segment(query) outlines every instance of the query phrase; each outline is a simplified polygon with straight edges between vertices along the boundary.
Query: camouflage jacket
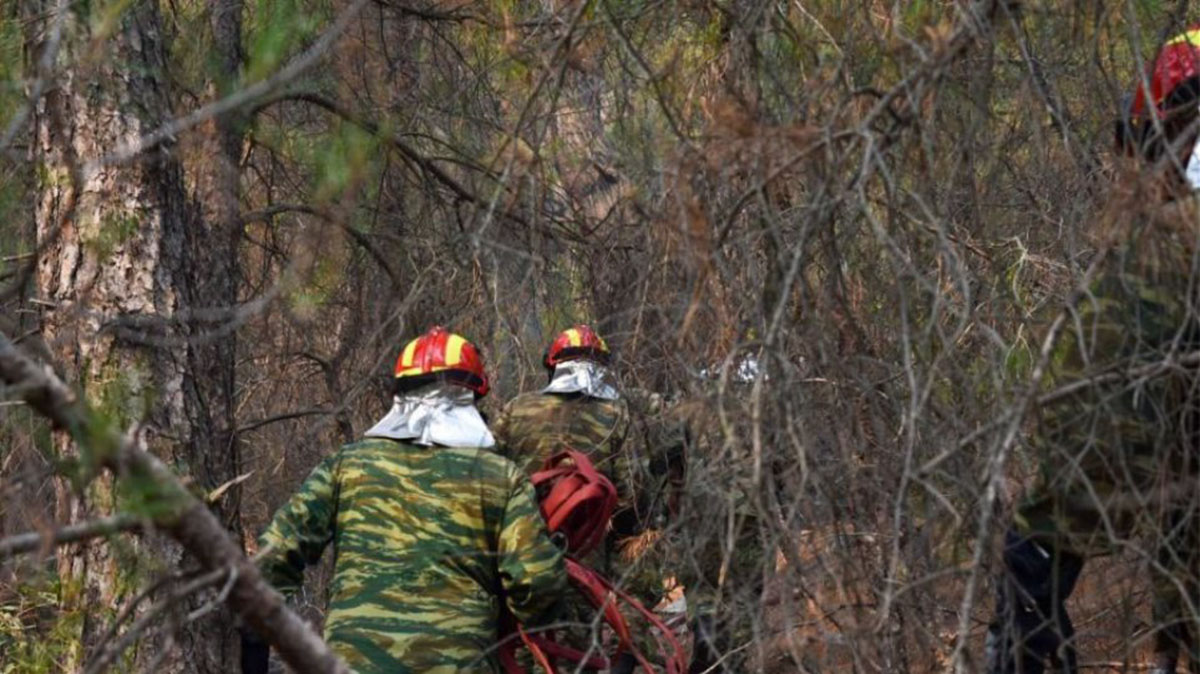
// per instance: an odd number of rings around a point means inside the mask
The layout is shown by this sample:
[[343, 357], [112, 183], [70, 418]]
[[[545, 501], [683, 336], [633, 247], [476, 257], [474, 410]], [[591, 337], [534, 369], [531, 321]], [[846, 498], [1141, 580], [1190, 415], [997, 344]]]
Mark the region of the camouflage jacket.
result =
[[336, 556], [324, 634], [333, 649], [359, 674], [409, 672], [499, 672], [493, 656], [502, 601], [525, 626], [547, 622], [567, 586], [561, 551], [549, 541], [527, 477], [513, 464], [489, 450], [421, 447], [386, 439], [369, 439], [345, 446], [317, 466], [290, 501], [279, 510], [259, 541], [265, 551], [260, 564], [267, 579], [286, 594], [300, 587], [305, 566], [317, 562], [328, 543], [333, 542]]
[[1041, 476], [1017, 511], [1018, 529], [1070, 538], [1064, 543], [1086, 555], [1109, 550], [1114, 534], [1121, 539], [1137, 530], [1156, 527], [1163, 507], [1190, 495], [1199, 457], [1195, 454], [1197, 364], [1171, 364], [1200, 348], [1200, 325], [1197, 321], [1193, 247], [1180, 239], [1166, 223], [1156, 222], [1129, 245], [1110, 253], [1098, 278], [1072, 310], [1056, 343], [1045, 380], [1044, 403], [1036, 410], [1037, 426], [1031, 440], [1041, 460]]
[[529, 393], [518, 396], [507, 404], [493, 428], [502, 452], [530, 473], [538, 470], [547, 458], [564, 446], [570, 446], [589, 455], [598, 468], [612, 480], [618, 491], [620, 504], [614, 518], [614, 527], [619, 535], [633, 535], [651, 524], [650, 519], [665, 509], [665, 481], [676, 479], [682, 473], [684, 435], [681, 424], [666, 424], [663, 420], [662, 402], [634, 391], [627, 400], [608, 401], [581, 395]]
[[502, 453], [530, 474], [538, 470], [546, 460], [563, 448], [570, 447], [587, 454], [599, 470], [612, 479], [621, 492], [625, 470], [621, 454], [629, 424], [627, 407], [623, 400], [605, 400], [580, 394], [558, 394], [526, 393], [516, 397], [505, 406], [493, 428]]

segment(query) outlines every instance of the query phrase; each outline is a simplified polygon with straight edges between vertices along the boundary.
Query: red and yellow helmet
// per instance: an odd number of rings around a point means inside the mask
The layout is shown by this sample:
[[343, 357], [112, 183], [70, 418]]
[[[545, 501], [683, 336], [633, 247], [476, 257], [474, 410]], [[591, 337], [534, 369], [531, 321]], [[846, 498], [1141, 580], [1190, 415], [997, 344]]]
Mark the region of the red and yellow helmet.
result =
[[1152, 113], [1162, 118], [1173, 107], [1172, 94], [1178, 95], [1177, 89], [1185, 83], [1195, 85], [1189, 81], [1200, 77], [1200, 24], [1195, 24], [1185, 32], [1170, 39], [1162, 46], [1148, 75], [1149, 92], [1140, 82], [1135, 93], [1130, 112], [1134, 119], [1148, 118]]
[[606, 343], [598, 334], [587, 325], [579, 324], [560, 333], [551, 344], [544, 357], [544, 364], [548, 369], [552, 369], [562, 362], [584, 358], [607, 364], [610, 354]]
[[434, 326], [426, 333], [408, 343], [402, 351], [395, 365], [395, 380], [398, 387], [403, 390], [422, 385], [438, 378], [466, 387], [480, 396], [485, 396], [490, 389], [482, 358], [474, 345], [459, 335], [448, 332], [443, 326]]
[[1156, 160], [1167, 147], [1188, 131], [1196, 115], [1197, 101], [1200, 97], [1200, 24], [1196, 24], [1183, 33], [1166, 41], [1160, 49], [1143, 82], [1139, 81], [1131, 100], [1127, 104], [1116, 124], [1116, 147], [1130, 154], [1138, 154], [1149, 160]]

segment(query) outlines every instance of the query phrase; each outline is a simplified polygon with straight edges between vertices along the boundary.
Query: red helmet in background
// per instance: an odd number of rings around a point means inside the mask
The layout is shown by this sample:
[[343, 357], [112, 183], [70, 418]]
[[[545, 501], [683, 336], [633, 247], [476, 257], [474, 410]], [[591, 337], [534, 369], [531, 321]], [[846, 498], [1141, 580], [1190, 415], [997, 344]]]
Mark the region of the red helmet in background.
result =
[[488, 393], [489, 385], [482, 358], [474, 345], [459, 335], [448, 332], [443, 326], [435, 326], [426, 333], [408, 343], [402, 351], [395, 365], [395, 382], [401, 389], [409, 389], [439, 378], [467, 388], [482, 396]]
[[1149, 85], [1148, 93], [1143, 82], [1139, 82], [1130, 111], [1132, 118], [1148, 118], [1150, 113], [1147, 107], [1152, 107], [1155, 114], [1161, 119], [1173, 107], [1171, 98], [1179, 86], [1195, 78], [1200, 77], [1200, 24], [1195, 24], [1185, 32], [1170, 39], [1162, 46], [1147, 77]]
[[586, 358], [602, 363], [607, 363], [610, 357], [610, 352], [604, 340], [593, 330], [587, 325], [579, 324], [558, 334], [548, 349], [544, 358], [544, 366], [552, 370], [560, 363], [571, 360]]
[[1166, 41], [1160, 49], [1146, 77], [1146, 83], [1139, 80], [1134, 94], [1117, 124], [1116, 139], [1118, 147], [1130, 152], [1137, 152], [1147, 159], [1155, 160], [1168, 145], [1180, 139], [1182, 134], [1189, 131], [1197, 112], [1197, 104], [1200, 99], [1200, 24], [1196, 24], [1187, 31]]

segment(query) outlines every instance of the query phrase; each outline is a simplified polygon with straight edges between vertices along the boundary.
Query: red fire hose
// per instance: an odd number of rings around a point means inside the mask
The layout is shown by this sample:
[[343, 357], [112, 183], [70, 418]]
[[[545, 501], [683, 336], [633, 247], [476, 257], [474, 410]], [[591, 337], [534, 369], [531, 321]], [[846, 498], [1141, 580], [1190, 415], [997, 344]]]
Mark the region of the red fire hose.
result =
[[[667, 674], [684, 674], [687, 656], [672, 630], [656, 615], [594, 570], [578, 562], [574, 555], [584, 556], [601, 542], [617, 501], [616, 491], [610, 480], [597, 471], [585, 454], [568, 449], [550, 458], [532, 479], [538, 491], [540, 509], [550, 531], [565, 536], [570, 554], [565, 561], [571, 585], [601, 613], [618, 640], [618, 652], [631, 653], [646, 674], [655, 674], [654, 666], [634, 643], [629, 625], [617, 604], [623, 603], [648, 622], [657, 641], [661, 663]], [[509, 617], [500, 653], [501, 662], [507, 674], [526, 674], [515, 658], [515, 652], [521, 644], [530, 651], [535, 662], [548, 674], [558, 674], [550, 660], [561, 659], [595, 670], [610, 668], [611, 658], [592, 655], [555, 642], [549, 635], [527, 633]]]

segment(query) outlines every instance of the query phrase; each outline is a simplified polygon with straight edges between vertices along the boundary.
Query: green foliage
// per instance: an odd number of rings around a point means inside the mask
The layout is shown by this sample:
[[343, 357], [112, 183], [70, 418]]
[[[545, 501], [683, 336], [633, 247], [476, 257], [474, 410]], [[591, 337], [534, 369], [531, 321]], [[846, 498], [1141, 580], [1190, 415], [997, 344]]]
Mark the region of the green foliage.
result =
[[[208, 77], [213, 75], [215, 54], [211, 42], [211, 32], [208, 25], [207, 3], [186, 2], [172, 3], [171, 20], [174, 29], [173, 34], [167, 42], [172, 66], [172, 78], [177, 81], [187, 90], [197, 92], [203, 91]], [[221, 90], [235, 83], [220, 82]]]
[[327, 3], [310, 3], [299, 0], [257, 0], [251, 4], [247, 24], [247, 64], [245, 70], [247, 83], [266, 78], [307, 42], [314, 38], [320, 29], [328, 23], [331, 9]]
[[353, 124], [346, 123], [340, 125], [316, 152], [316, 174], [313, 192], [316, 202], [322, 203], [344, 196], [346, 192], [360, 186], [371, 169], [379, 150], [379, 140]]
[[321, 259], [316, 262], [315, 267], [300, 286], [293, 291], [289, 296], [292, 311], [300, 318], [306, 320], [314, 319], [318, 314], [319, 310], [334, 296], [345, 275], [345, 268], [332, 259]]
[[[85, 617], [85, 609], [96, 610], [79, 604], [59, 603], [63, 595], [79, 591], [62, 585], [55, 579], [48, 581], [21, 582], [0, 603], [0, 674], [47, 674], [60, 671], [60, 662], [77, 644]], [[76, 610], [62, 610], [63, 605], [77, 606]]]
[[[16, 12], [0, 9], [0, 134], [7, 132], [10, 124], [26, 106], [24, 86], [23, 36]], [[25, 252], [23, 225], [28, 222], [28, 199], [29, 173], [11, 165], [0, 166], [0, 254], [7, 256]], [[7, 265], [0, 263], [0, 275], [7, 271]]]
[[100, 41], [107, 39], [120, 25], [123, 15], [133, 4], [136, 0], [111, 0], [107, 2], [100, 0], [93, 0], [85, 5], [89, 11], [89, 23], [93, 39]]
[[23, 38], [21, 34], [20, 25], [16, 17], [0, 15], [0, 133], [5, 130], [9, 121], [26, 102], [22, 86], [24, 71], [22, 55]]
[[[119, 511], [161, 522], [176, 515], [178, 511], [178, 504], [173, 494], [165, 493], [161, 484], [147, 475], [129, 474], [118, 481], [116, 491], [116, 501]], [[136, 579], [127, 579], [131, 586], [136, 584]], [[126, 555], [132, 554], [132, 549], [124, 551]], [[113, 545], [119, 550], [120, 546]], [[124, 568], [131, 568], [126, 564]], [[119, 563], [118, 568], [123, 568]]]
[[0, 255], [7, 259], [0, 260], [0, 278], [5, 278], [8, 273], [13, 272], [28, 261], [24, 256], [31, 254], [33, 246], [29, 238], [29, 226], [30, 210], [28, 205], [29, 191], [29, 177], [28, 173], [0, 168]]

